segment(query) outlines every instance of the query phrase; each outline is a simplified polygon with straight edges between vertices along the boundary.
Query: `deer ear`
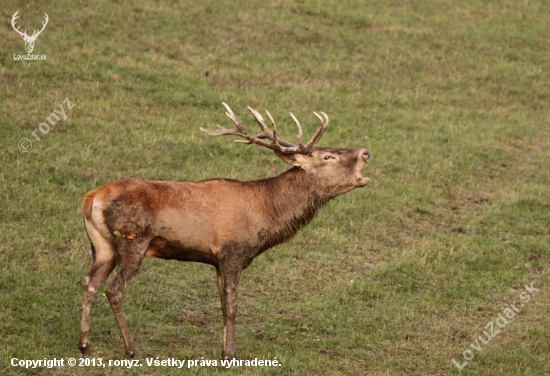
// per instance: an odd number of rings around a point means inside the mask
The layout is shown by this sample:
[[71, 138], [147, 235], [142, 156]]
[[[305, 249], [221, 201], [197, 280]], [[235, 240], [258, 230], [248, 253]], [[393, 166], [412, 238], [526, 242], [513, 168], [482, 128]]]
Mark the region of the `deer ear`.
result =
[[306, 155], [302, 154], [288, 154], [276, 153], [285, 163], [308, 170], [310, 166], [310, 157]]

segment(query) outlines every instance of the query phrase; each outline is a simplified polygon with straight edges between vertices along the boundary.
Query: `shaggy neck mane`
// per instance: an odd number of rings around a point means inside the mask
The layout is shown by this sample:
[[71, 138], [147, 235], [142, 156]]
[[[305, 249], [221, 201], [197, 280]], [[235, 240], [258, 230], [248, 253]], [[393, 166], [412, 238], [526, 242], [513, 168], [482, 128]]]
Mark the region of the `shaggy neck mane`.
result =
[[266, 196], [263, 201], [265, 217], [263, 229], [258, 233], [262, 243], [261, 252], [288, 240], [313, 219], [318, 210], [324, 206], [330, 199], [321, 197], [316, 190], [317, 186], [317, 181], [299, 167], [295, 167], [278, 176], [257, 181], [259, 191]]

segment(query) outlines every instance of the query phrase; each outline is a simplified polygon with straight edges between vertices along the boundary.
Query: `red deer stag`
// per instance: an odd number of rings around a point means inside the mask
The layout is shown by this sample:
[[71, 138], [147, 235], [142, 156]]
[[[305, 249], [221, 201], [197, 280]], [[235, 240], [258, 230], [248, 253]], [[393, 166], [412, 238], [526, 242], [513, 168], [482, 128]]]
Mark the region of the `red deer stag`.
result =
[[84, 198], [82, 208], [86, 230], [92, 245], [93, 264], [89, 273], [83, 280], [83, 308], [80, 339], [78, 347], [84, 355], [90, 355], [89, 334], [90, 312], [93, 299], [102, 284], [118, 264], [116, 274], [108, 286], [106, 294], [123, 338], [126, 352], [133, 357], [138, 357], [140, 353], [133, 340], [124, 315], [122, 302], [124, 293], [146, 256], [204, 263], [215, 266], [223, 316], [224, 327], [222, 359], [236, 358], [234, 329], [237, 312], [237, 288], [242, 271], [262, 252], [290, 239], [301, 228], [311, 221], [319, 209], [333, 198], [369, 183], [370, 179], [360, 174], [370, 156], [367, 150], [359, 148], [337, 148], [316, 146], [328, 124], [328, 115], [314, 113], [322, 122], [309, 142], [302, 144], [302, 129], [297, 119], [291, 115], [298, 128], [297, 143], [290, 143], [278, 137], [276, 125], [270, 114], [266, 111], [272, 125], [272, 131], [267, 127], [262, 116], [252, 108], [248, 108], [261, 128], [261, 133], [254, 135], [242, 127], [230, 107], [223, 103], [227, 110], [226, 114], [237, 126], [231, 130], [218, 125], [218, 130], [212, 131], [201, 128], [202, 132], [215, 136], [230, 135], [244, 137], [236, 142], [261, 145], [272, 150], [284, 161], [293, 167], [280, 175], [255, 181], [240, 181], [220, 178], [194, 182], [173, 182], [130, 180], [109, 183], [88, 193]]

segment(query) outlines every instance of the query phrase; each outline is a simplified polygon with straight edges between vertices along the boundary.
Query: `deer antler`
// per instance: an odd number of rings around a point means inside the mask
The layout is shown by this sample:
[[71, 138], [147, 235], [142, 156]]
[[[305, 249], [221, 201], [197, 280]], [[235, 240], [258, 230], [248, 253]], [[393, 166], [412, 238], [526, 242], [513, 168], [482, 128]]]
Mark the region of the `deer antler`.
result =
[[[201, 127], [200, 130], [205, 133], [213, 136], [228, 135], [233, 135], [245, 138], [248, 141], [240, 140], [235, 140], [235, 142], [250, 144], [257, 144], [283, 154], [311, 154], [315, 148], [316, 143], [318, 142], [328, 125], [329, 120], [327, 115], [322, 111], [323, 118], [316, 112], [313, 113], [320, 119], [321, 123], [313, 137], [304, 145], [302, 141], [303, 132], [300, 124], [296, 117], [291, 113], [290, 114], [298, 129], [297, 143], [291, 143], [282, 139], [277, 136], [277, 126], [269, 111], [265, 111], [270, 120], [272, 125], [272, 131], [268, 128], [262, 115], [251, 107], [247, 107], [252, 114], [262, 130], [260, 134], [254, 135], [241, 126], [236, 116], [231, 109], [226, 103], [222, 102], [227, 110], [226, 115], [235, 123], [236, 127], [232, 129], [227, 129], [217, 124], [218, 130], [214, 131], [208, 130]], [[268, 138], [272, 143], [263, 140]]]

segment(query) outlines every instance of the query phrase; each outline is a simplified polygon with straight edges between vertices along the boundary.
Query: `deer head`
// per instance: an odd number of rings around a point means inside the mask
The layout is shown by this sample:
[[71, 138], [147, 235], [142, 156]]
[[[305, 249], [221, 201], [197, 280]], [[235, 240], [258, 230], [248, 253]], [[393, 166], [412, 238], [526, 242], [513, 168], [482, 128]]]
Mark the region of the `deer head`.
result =
[[236, 116], [227, 104], [223, 103], [227, 110], [226, 114], [235, 124], [235, 128], [229, 130], [217, 124], [218, 130], [214, 131], [200, 128], [202, 132], [215, 136], [226, 135], [232, 135], [241, 137], [247, 140], [235, 140], [235, 142], [247, 144], [256, 144], [272, 150], [286, 163], [300, 169], [308, 178], [308, 185], [317, 185], [319, 197], [328, 200], [359, 187], [367, 185], [371, 180], [367, 177], [363, 177], [361, 172], [370, 157], [369, 152], [363, 149], [355, 148], [345, 148], [321, 147], [316, 145], [327, 128], [329, 121], [328, 116], [323, 112], [313, 114], [320, 119], [320, 124], [317, 130], [310, 140], [305, 145], [302, 141], [303, 132], [298, 120], [291, 112], [290, 115], [298, 128], [297, 143], [292, 143], [281, 139], [277, 134], [277, 126], [269, 111], [265, 111], [272, 125], [272, 131], [268, 128], [262, 115], [257, 111], [248, 106], [248, 108], [261, 128], [260, 134], [254, 135], [242, 126]]
[[23, 32], [19, 32], [19, 26], [16, 27], [15, 23], [18, 17], [18, 11], [16, 11], [12, 18], [11, 23], [14, 30], [22, 37], [25, 42], [25, 48], [28, 54], [32, 53], [34, 48], [35, 42], [37, 38], [45, 28], [48, 22], [49, 18], [46, 12], [44, 16], [45, 21], [43, 23], [42, 29], [38, 31], [39, 30], [34, 30], [33, 34], [29, 37], [26, 33], [27, 29]]

